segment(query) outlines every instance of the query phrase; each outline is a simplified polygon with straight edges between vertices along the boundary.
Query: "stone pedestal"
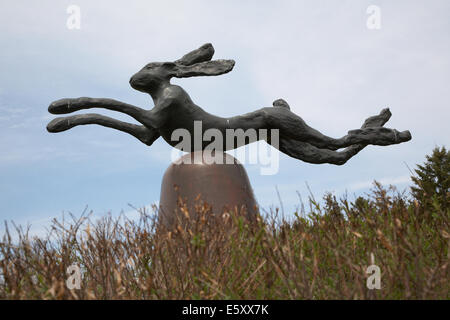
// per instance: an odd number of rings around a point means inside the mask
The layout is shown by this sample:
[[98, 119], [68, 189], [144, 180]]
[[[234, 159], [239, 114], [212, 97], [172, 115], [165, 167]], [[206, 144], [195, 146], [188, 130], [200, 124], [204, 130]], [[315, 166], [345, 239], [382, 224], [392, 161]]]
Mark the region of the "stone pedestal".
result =
[[256, 218], [256, 214], [258, 211], [257, 204], [248, 177], [244, 168], [235, 158], [225, 153], [217, 153], [209, 156], [208, 153], [196, 152], [185, 155], [177, 161], [169, 166], [164, 175], [162, 182], [160, 199], [159, 218], [166, 226], [170, 226], [174, 223], [176, 215], [181, 212], [177, 203], [179, 198], [183, 199], [188, 207], [190, 217], [195, 216], [194, 205], [202, 200], [212, 207], [213, 214], [220, 214], [226, 211], [238, 209], [241, 212], [245, 212], [246, 217], [252, 220]]

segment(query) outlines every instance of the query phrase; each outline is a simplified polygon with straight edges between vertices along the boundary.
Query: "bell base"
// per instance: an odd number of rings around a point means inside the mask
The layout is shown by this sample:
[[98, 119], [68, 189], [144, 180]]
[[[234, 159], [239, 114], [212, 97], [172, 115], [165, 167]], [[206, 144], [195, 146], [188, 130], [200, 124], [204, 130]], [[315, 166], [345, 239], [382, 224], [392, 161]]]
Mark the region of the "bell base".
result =
[[167, 227], [173, 226], [177, 219], [177, 214], [184, 214], [181, 209], [183, 205], [188, 210], [190, 219], [197, 217], [196, 205], [203, 204], [209, 206], [212, 214], [221, 214], [232, 210], [236, 210], [250, 220], [255, 220], [258, 212], [258, 207], [245, 168], [233, 157], [227, 153], [219, 152], [213, 153], [197, 151], [186, 155], [170, 165], [166, 171], [162, 180], [159, 208], [159, 220]]

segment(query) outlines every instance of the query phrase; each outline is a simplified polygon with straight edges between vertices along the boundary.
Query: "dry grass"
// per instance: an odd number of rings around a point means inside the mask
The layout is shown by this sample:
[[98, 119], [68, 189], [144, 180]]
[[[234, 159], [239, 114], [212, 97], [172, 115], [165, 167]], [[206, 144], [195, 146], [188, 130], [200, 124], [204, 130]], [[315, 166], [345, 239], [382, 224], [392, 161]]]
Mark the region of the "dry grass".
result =
[[[449, 210], [444, 211], [438, 207], [427, 207], [400, 194], [377, 185], [370, 196], [359, 198], [353, 203], [343, 200], [338, 201], [331, 195], [326, 195], [322, 207], [311, 199], [309, 213], [301, 212], [290, 222], [277, 218], [277, 211], [250, 224], [240, 214], [232, 213], [212, 217], [206, 204], [197, 206], [197, 219], [191, 219], [187, 210], [182, 210], [178, 228], [174, 231], [165, 230], [145, 211], [137, 222], [123, 218], [115, 219], [108, 216], [93, 223], [87, 215], [69, 222], [54, 221], [46, 239], [31, 238], [26, 230], [15, 227], [19, 240], [14, 242], [8, 228], [0, 244], [0, 299], [449, 299]], [[366, 267], [374, 263], [381, 268], [381, 290], [369, 290], [366, 286]], [[76, 263], [84, 271], [80, 289], [69, 290], [65, 283], [68, 276], [66, 269]]]

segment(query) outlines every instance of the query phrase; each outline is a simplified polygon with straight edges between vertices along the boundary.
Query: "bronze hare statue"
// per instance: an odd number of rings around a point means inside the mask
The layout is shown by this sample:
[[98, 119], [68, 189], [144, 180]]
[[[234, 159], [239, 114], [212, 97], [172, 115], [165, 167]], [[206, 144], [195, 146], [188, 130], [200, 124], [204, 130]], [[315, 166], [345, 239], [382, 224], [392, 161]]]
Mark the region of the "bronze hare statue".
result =
[[[147, 110], [126, 103], [111, 99], [82, 97], [73, 99], [62, 99], [51, 103], [48, 110], [53, 114], [65, 114], [83, 109], [103, 108], [124, 113], [136, 119], [141, 125], [127, 123], [94, 113], [68, 116], [54, 119], [47, 126], [48, 132], [61, 132], [79, 125], [96, 124], [123, 131], [132, 135], [149, 146], [161, 136], [170, 145], [178, 148], [178, 141], [174, 140], [172, 134], [177, 129], [185, 129], [194, 137], [194, 122], [201, 121], [203, 131], [210, 129], [218, 130], [225, 136], [227, 130], [278, 130], [279, 136], [278, 143], [273, 143], [270, 138], [258, 134], [256, 140], [265, 140], [284, 153], [294, 158], [311, 163], [327, 163], [341, 165], [368, 145], [391, 145], [408, 141], [412, 138], [409, 131], [400, 131], [383, 127], [391, 115], [389, 109], [383, 109], [380, 114], [367, 119], [360, 129], [349, 131], [347, 135], [336, 139], [325, 135], [307, 125], [302, 118], [290, 111], [290, 107], [282, 98], [273, 102], [273, 107], [267, 107], [245, 114], [228, 118], [218, 117], [207, 112], [195, 104], [184, 89], [170, 83], [171, 77], [184, 78], [198, 76], [215, 76], [230, 72], [236, 63], [232, 60], [211, 60], [215, 50], [211, 44], [206, 44], [179, 59], [173, 62], [152, 62], [146, 65], [130, 79], [131, 88], [151, 95], [154, 105], [153, 109]], [[229, 150], [251, 142], [252, 139], [239, 140], [229, 144], [223, 143], [221, 150]], [[198, 145], [192, 144], [192, 149], [182, 151], [191, 151], [204, 150], [210, 141], [204, 141]]]

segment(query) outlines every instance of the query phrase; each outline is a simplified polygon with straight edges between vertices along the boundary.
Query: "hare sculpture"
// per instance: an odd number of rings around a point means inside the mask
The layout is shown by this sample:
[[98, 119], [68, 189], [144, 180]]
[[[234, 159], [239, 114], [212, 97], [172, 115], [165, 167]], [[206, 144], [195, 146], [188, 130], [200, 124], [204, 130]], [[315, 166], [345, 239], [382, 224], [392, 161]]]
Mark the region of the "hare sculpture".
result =
[[[264, 140], [289, 156], [310, 163], [326, 163], [342, 165], [368, 145], [391, 145], [408, 141], [412, 138], [409, 131], [400, 131], [383, 127], [391, 116], [389, 109], [384, 109], [378, 114], [367, 119], [360, 129], [348, 131], [347, 135], [337, 138], [327, 136], [307, 125], [303, 119], [291, 111], [287, 102], [282, 99], [275, 100], [272, 107], [266, 107], [245, 114], [227, 118], [212, 115], [195, 104], [185, 90], [179, 86], [170, 83], [172, 77], [183, 78], [199, 76], [216, 76], [230, 72], [236, 63], [232, 60], [211, 60], [215, 50], [210, 43], [186, 54], [182, 58], [172, 62], [151, 62], [131, 77], [130, 84], [133, 89], [150, 95], [154, 105], [149, 111], [114, 99], [84, 97], [58, 100], [50, 104], [48, 111], [53, 114], [66, 114], [85, 109], [102, 108], [124, 113], [135, 119], [140, 125], [128, 123], [95, 113], [83, 114], [56, 118], [47, 125], [48, 132], [61, 132], [80, 125], [95, 124], [119, 130], [130, 134], [149, 146], [160, 137], [174, 147], [179, 148], [179, 139], [174, 139], [174, 132], [178, 129], [184, 129], [194, 137], [195, 125], [200, 122], [202, 133], [208, 130], [214, 130], [226, 136], [228, 130], [255, 130], [256, 136], [252, 139], [233, 139], [232, 143], [216, 144], [216, 148], [222, 151], [233, 149], [258, 140]], [[191, 149], [187, 152], [207, 149], [210, 142], [204, 140], [200, 143], [190, 143]], [[260, 135], [261, 129], [276, 130], [279, 136], [276, 142], [266, 135]]]

